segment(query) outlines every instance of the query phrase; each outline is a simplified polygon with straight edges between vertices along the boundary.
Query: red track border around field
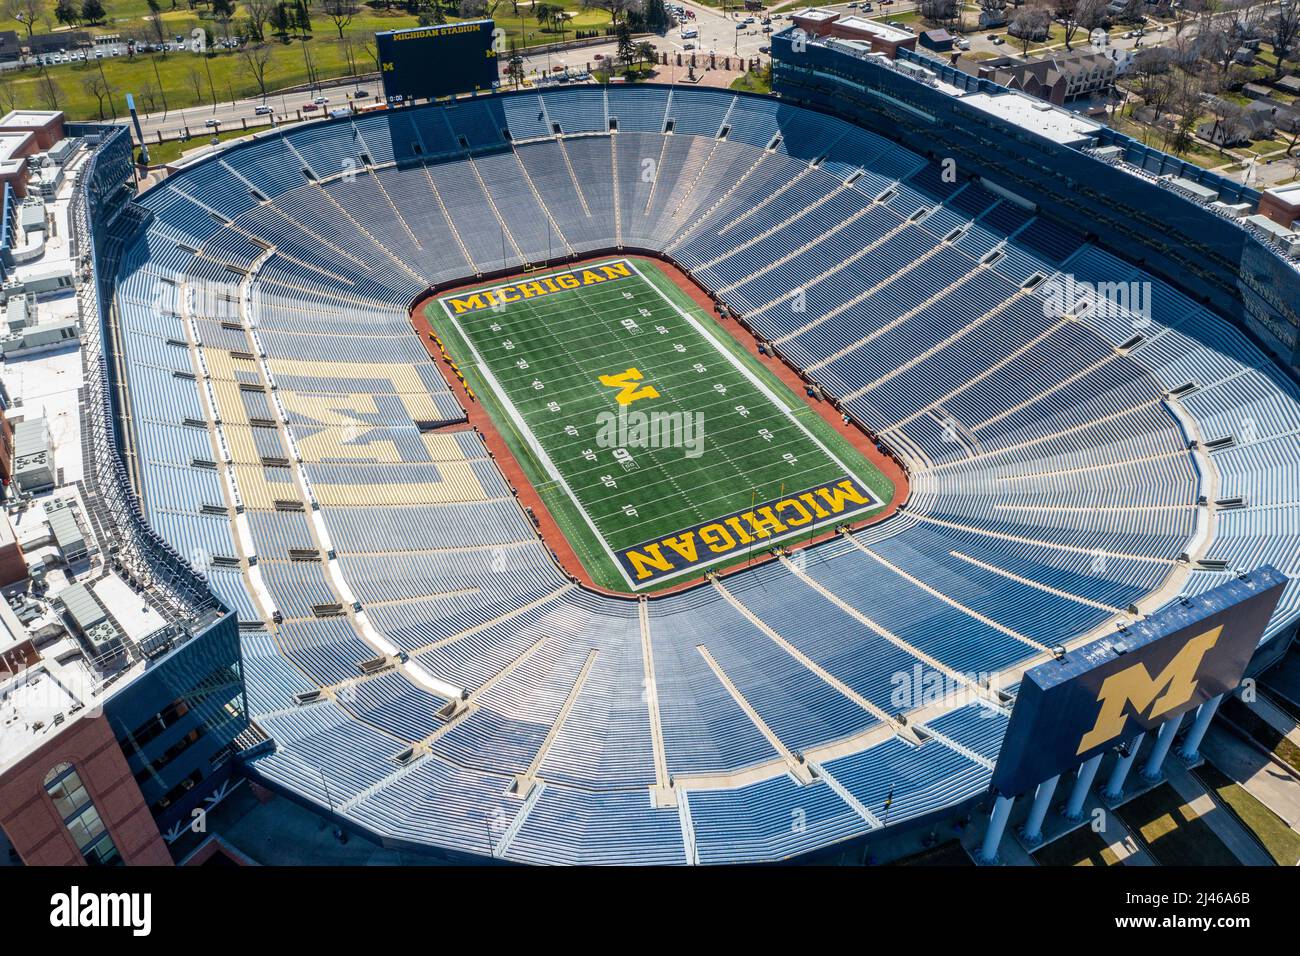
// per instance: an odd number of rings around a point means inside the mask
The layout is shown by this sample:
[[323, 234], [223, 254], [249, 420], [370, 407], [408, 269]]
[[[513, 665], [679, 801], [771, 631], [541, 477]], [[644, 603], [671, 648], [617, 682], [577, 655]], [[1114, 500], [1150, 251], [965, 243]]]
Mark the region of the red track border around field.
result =
[[[488, 412], [479, 402], [469, 397], [464, 387], [437, 349], [424, 309], [430, 300], [458, 290], [484, 286], [485, 282], [511, 278], [526, 279], [530, 273], [516, 271], [481, 277], [429, 290], [410, 306], [411, 324], [447, 384], [465, 409], [470, 425], [481, 437], [520, 504], [531, 512], [542, 538], [565, 573], [575, 582], [602, 594], [635, 600], [641, 595], [608, 589], [595, 584], [516, 459]], [[546, 268], [573, 267], [620, 257], [654, 264], [699, 307], [715, 317], [714, 325], [725, 331], [760, 363], [798, 395], [806, 395], [807, 384], [798, 371], [772, 355], [759, 354], [757, 339], [736, 319], [717, 320], [716, 301], [673, 262], [657, 256], [615, 248], [597, 255], [549, 263]], [[885, 507], [851, 526], [855, 529], [879, 523], [897, 512], [910, 493], [909, 477], [900, 462], [879, 447], [871, 435], [855, 424], [846, 424], [840, 411], [829, 400], [808, 399], [808, 405], [894, 483], [894, 494]], [[721, 578], [774, 559], [770, 551], [761, 551], [749, 562], [734, 565], [717, 573]], [[647, 595], [651, 599], [695, 587], [707, 579], [704, 574]], [[837, 536], [833, 529], [808, 540], [786, 546], [790, 551], [813, 546]]]

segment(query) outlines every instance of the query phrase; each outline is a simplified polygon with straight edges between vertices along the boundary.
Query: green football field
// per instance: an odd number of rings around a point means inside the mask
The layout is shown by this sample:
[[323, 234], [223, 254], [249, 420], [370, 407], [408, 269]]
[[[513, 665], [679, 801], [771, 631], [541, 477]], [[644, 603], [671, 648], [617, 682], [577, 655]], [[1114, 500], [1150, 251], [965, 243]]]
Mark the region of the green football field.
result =
[[648, 590], [761, 554], [779, 542], [793, 544], [845, 521], [862, 520], [890, 500], [893, 484], [796, 395], [748, 354], [651, 262], [616, 258], [567, 269], [551, 270], [441, 296], [428, 304], [426, 312], [596, 583], [620, 590]]

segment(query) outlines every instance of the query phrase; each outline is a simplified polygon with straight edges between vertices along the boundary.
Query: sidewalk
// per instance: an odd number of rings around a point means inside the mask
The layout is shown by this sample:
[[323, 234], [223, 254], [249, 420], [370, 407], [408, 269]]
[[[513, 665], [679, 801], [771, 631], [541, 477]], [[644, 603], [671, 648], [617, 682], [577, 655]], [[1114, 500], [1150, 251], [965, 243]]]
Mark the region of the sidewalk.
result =
[[1200, 748], [1210, 762], [1288, 824], [1291, 828], [1300, 830], [1300, 782], [1257, 751], [1221, 727], [1212, 724]]
[[1172, 756], [1163, 764], [1166, 779], [1191, 810], [1210, 827], [1215, 834], [1241, 863], [1248, 866], [1273, 866], [1273, 860], [1250, 833], [1224, 808], [1208, 793], [1202, 783], [1176, 757]]

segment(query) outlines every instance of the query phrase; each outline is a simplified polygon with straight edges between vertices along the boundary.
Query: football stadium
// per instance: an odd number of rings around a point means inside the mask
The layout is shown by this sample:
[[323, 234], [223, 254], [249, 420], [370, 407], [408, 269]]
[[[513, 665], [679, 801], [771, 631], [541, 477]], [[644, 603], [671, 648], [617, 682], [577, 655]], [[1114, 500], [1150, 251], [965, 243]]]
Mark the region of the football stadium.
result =
[[[1262, 193], [908, 48], [891, 52], [793, 26], [772, 36], [773, 96], [658, 81], [487, 91], [270, 129], [137, 184], [129, 126], [67, 123], [85, 147], [71, 199], [84, 382], [77, 394], [83, 527], [98, 543], [94, 580], [118, 581], [159, 624], [136, 637], [102, 585], [92, 590], [121, 633], [91, 661], [104, 677], [24, 739], [6, 732], [6, 790], [67, 801], [71, 773], [111, 825], [94, 852], [132, 862], [181, 862], [200, 840], [191, 822], [243, 787], [375, 846], [452, 863], [693, 865], [889, 859], [952, 840], [969, 863], [1022, 862], [1097, 805], [1117, 806], [1196, 766], [1209, 724], [1270, 668], [1286, 664], [1300, 614], [1300, 265], [1261, 214]], [[65, 862], [62, 829], [23, 824], [28, 798], [0, 801], [0, 824], [24, 862]], [[95, 774], [116, 778], [146, 812], [120, 825]], [[64, 687], [61, 668], [35, 645], [25, 669]]]

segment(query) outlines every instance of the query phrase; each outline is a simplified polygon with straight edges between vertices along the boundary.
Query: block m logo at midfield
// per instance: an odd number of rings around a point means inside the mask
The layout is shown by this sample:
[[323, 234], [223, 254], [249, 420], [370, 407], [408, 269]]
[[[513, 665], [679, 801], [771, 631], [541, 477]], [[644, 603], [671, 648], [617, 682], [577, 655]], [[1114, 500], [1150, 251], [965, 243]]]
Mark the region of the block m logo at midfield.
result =
[[1123, 731], [1128, 707], [1151, 722], [1192, 700], [1198, 684], [1197, 673], [1206, 654], [1218, 641], [1223, 629], [1221, 625], [1190, 639], [1154, 678], [1141, 661], [1111, 675], [1102, 682], [1097, 698], [1101, 706], [1093, 728], [1081, 737], [1076, 754], [1080, 754], [1119, 735]]
[[637, 386], [644, 376], [637, 368], [629, 368], [625, 371], [614, 375], [599, 375], [599, 381], [607, 387], [619, 389], [616, 399], [620, 405], [627, 406], [640, 399], [659, 397], [660, 393], [652, 386], [648, 385]]

